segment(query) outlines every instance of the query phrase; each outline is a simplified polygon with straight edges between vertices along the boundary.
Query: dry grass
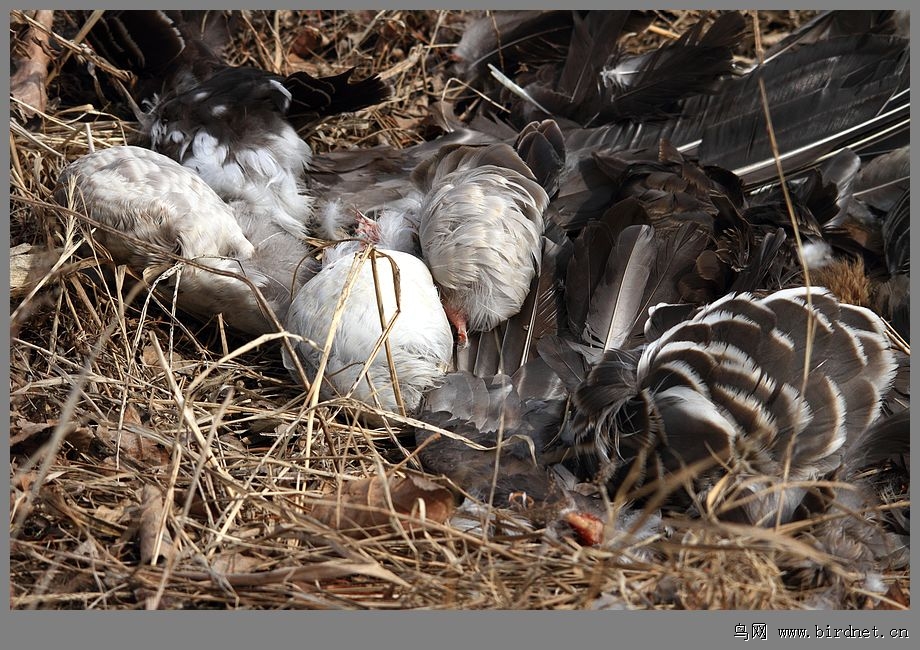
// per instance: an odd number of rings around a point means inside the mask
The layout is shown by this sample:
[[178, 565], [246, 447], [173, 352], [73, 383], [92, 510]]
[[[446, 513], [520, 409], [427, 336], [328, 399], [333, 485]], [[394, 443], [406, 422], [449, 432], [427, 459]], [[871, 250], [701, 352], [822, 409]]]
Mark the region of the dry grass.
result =
[[[398, 417], [378, 429], [359, 425], [346, 399], [311, 406], [304, 388], [293, 383], [281, 364], [276, 340], [245, 343], [216, 322], [202, 324], [184, 318], [93, 242], [91, 227], [77, 215], [53, 207], [50, 192], [63, 166], [90, 149], [131, 142], [137, 125], [118, 117], [105, 101], [66, 106], [54, 92], [69, 82], [58, 58], [53, 67], [47, 110], [25, 127], [16, 115], [11, 126], [11, 242], [32, 272], [11, 299], [11, 608], [341, 608], [352, 609], [455, 608], [801, 608], [817, 602], [824, 590], [790, 589], [779, 567], [814, 557], [814, 549], [780, 532], [742, 529], [690, 520], [671, 521], [669, 537], [654, 537], [636, 547], [583, 548], [568, 537], [534, 532], [500, 510], [491, 536], [378, 507], [389, 524], [363, 537], [313, 518], [317, 504], [337, 505], [345, 484], [381, 474], [418, 474], [417, 465], [399, 441]], [[285, 71], [334, 72], [353, 65], [361, 72], [380, 71], [396, 89], [393, 99], [383, 106], [324, 124], [310, 140], [316, 150], [386, 143], [401, 147], [423, 139], [429, 106], [462, 89], [445, 71], [463, 16], [455, 12], [303, 12], [253, 12], [230, 52], [232, 62]], [[838, 607], [885, 606], [886, 601], [864, 595], [860, 578], [838, 571]], [[680, 32], [694, 12], [666, 12], [634, 44], [636, 48]], [[64, 18], [58, 15], [56, 40], [75, 53], [82, 52]], [[289, 53], [299, 37], [318, 55], [307, 61]], [[801, 17], [771, 11], [778, 25], [789, 26]], [[909, 585], [909, 574], [883, 576], [887, 584]], [[96, 77], [115, 77], [100, 61]]]

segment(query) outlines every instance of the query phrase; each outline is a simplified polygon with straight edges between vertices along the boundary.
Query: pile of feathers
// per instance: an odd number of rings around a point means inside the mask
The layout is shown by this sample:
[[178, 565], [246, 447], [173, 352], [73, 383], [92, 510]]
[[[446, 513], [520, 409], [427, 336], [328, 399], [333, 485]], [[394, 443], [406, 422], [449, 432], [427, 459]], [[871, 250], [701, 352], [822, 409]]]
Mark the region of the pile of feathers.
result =
[[[130, 266], [192, 316], [222, 319], [244, 337], [285, 331], [284, 363], [313, 399], [345, 400], [371, 425], [395, 413], [408, 421], [426, 471], [446, 477], [472, 504], [516, 509], [535, 524], [595, 546], [663, 532], [669, 512], [769, 528], [814, 518], [813, 544], [862, 572], [906, 565], [909, 546], [907, 511], [878, 508], [893, 483], [909, 481], [909, 15], [898, 11], [833, 11], [820, 14], [744, 66], [734, 54], [751, 36], [748, 17], [732, 11], [701, 21], [674, 40], [637, 56], [620, 47], [622, 39], [649, 26], [647, 11], [546, 11], [473, 15], [454, 51], [452, 73], [474, 92], [457, 101], [437, 138], [403, 149], [382, 146], [314, 154], [302, 135], [328, 116], [385, 103], [391, 91], [377, 75], [356, 81], [352, 70], [326, 78], [230, 66], [219, 56], [234, 20], [222, 12], [107, 11], [86, 35], [95, 52], [135, 74], [135, 109], [145, 137], [138, 145], [98, 150], [70, 164], [57, 182], [56, 199], [85, 217], [115, 261]], [[820, 566], [800, 566], [801, 580], [822, 580]]]

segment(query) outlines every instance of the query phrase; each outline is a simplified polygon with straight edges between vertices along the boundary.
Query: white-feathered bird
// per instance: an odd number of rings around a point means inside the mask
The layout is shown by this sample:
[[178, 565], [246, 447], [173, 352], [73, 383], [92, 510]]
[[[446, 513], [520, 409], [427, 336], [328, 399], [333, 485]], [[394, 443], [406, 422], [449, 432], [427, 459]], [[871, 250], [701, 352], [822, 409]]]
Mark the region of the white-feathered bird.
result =
[[[221, 312], [230, 326], [253, 335], [276, 329], [264, 308], [272, 309], [279, 320], [284, 320], [292, 295], [314, 272], [306, 245], [280, 227], [264, 219], [244, 202], [225, 203], [198, 175], [161, 154], [134, 146], [118, 146], [88, 154], [71, 163], [61, 174], [54, 194], [59, 204], [70, 205], [100, 224], [93, 236], [107, 248], [116, 262], [126, 264], [152, 282], [176, 263], [176, 257], [192, 260], [205, 268], [188, 264], [166, 284], [168, 296], [178, 280], [178, 304], [182, 309], [207, 319]], [[259, 289], [267, 303], [263, 306], [252, 289], [240, 278], [209, 272], [208, 268], [244, 276]]]
[[[448, 369], [453, 354], [453, 337], [430, 273], [422, 260], [408, 253], [385, 249], [353, 252], [354, 247], [346, 247], [344, 252], [327, 263], [295, 296], [286, 321], [286, 329], [309, 340], [295, 345], [296, 354], [314, 376], [319, 370], [331, 331], [335, 328], [324, 367], [321, 394], [326, 399], [341, 395], [350, 396], [370, 406], [393, 412], [400, 412], [400, 400], [406, 411], [413, 414], [423, 395]], [[388, 326], [388, 339], [395, 377], [391, 373], [390, 361], [382, 336]], [[284, 362], [293, 375], [295, 371], [292, 360], [285, 349]], [[339, 320], [335, 322], [341, 296], [344, 301]]]
[[[386, 148], [325, 154], [318, 165], [326, 170], [315, 177], [327, 198], [317, 215], [326, 231], [338, 231], [353, 225], [358, 213], [398, 226], [405, 241], [398, 250], [421, 253], [438, 285], [449, 320], [456, 326], [461, 347], [466, 345], [467, 331], [486, 331], [519, 312], [539, 268], [544, 224], [543, 216], [565, 160], [563, 136], [555, 122], [532, 123], [504, 142], [496, 142], [493, 136], [468, 130], [455, 131], [433, 141], [398, 151]], [[407, 240], [417, 236], [417, 247]]]

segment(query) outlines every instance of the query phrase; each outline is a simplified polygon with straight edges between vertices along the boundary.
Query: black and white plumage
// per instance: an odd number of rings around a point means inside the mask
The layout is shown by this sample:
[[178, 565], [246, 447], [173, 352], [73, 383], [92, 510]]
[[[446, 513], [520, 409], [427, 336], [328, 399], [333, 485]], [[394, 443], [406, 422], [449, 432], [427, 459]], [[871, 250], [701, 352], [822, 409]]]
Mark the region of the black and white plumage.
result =
[[[453, 351], [453, 337], [429, 271], [422, 260], [408, 253], [385, 249], [352, 253], [350, 248], [329, 263], [296, 294], [286, 320], [286, 329], [307, 339], [295, 345], [296, 354], [314, 376], [324, 367], [321, 395], [326, 399], [349, 396], [369, 406], [392, 412], [415, 412], [425, 390], [432, 387], [448, 369]], [[396, 377], [392, 377], [387, 350], [382, 335], [389, 326], [387, 339]], [[293, 374], [294, 365], [285, 349], [283, 362]], [[335, 322], [340, 300], [344, 300], [339, 321]]]
[[[116, 66], [131, 71], [135, 77], [131, 95], [139, 102], [147, 100], [169, 88], [185, 90], [193, 87], [223, 65], [221, 52], [231, 40], [233, 31], [239, 26], [239, 16], [227, 11], [189, 10], [107, 10], [95, 19], [85, 38], [97, 53]], [[76, 11], [75, 15], [86, 23], [94, 17], [91, 11]]]
[[155, 103], [145, 118], [152, 148], [170, 157], [198, 174], [225, 200], [244, 200], [270, 215], [271, 219], [296, 236], [306, 236], [313, 211], [313, 198], [307, 194], [305, 173], [312, 154], [311, 149], [286, 119], [285, 114], [291, 103], [291, 95], [278, 78], [256, 69], [225, 68], [193, 89], [164, 97]]
[[[241, 331], [253, 334], [276, 330], [264, 308], [271, 309], [279, 320], [285, 317], [292, 293], [314, 272], [306, 246], [284, 230], [258, 217], [246, 203], [226, 204], [198, 175], [159, 153], [139, 147], [123, 146], [100, 150], [77, 159], [61, 173], [54, 196], [61, 205], [70, 205], [101, 225], [93, 236], [110, 251], [116, 262], [126, 264], [152, 282], [182, 259], [192, 260], [198, 265], [183, 265], [181, 274], [171, 276], [168, 295], [177, 281], [179, 307], [206, 319], [222, 312], [228, 324]], [[266, 304], [261, 303], [251, 288], [240, 278], [209, 272], [209, 268], [247, 278], [262, 294]]]
[[[179, 11], [108, 12], [91, 32], [90, 39], [127, 65], [139, 65], [141, 73], [159, 78], [162, 87], [148, 101], [148, 111], [139, 117], [151, 147], [198, 173], [226, 201], [243, 200], [296, 237], [316, 231], [313, 215], [313, 198], [308, 194], [306, 175], [313, 152], [298, 132], [325, 116], [358, 110], [385, 100], [390, 91], [376, 75], [350, 84], [351, 71], [318, 79], [302, 71], [284, 76], [257, 68], [228, 66], [217, 55], [213, 24], [220, 23], [221, 11], [195, 23]], [[155, 29], [160, 36], [155, 42], [142, 36], [145, 30]], [[113, 40], [122, 46], [112, 49]]]
[[[650, 477], [660, 477], [695, 463], [724, 466], [737, 473], [734, 487], [750, 498], [737, 515], [756, 523], [790, 520], [807, 490], [801, 487], [774, 488], [785, 478], [791, 482], [813, 480], [837, 468], [847, 443], [858, 438], [879, 417], [882, 401], [894, 380], [895, 362], [882, 322], [872, 311], [840, 303], [822, 288], [794, 288], [757, 298], [747, 294], [731, 294], [701, 309], [695, 316], [670, 328], [645, 347], [632, 350], [607, 350], [574, 393], [575, 412], [568, 435], [580, 451], [591, 456], [609, 475], [640, 457]], [[697, 489], [709, 489], [715, 481], [713, 473], [696, 469]]]
[[[193, 88], [179, 93], [167, 93], [153, 105], [146, 118], [152, 148], [170, 156], [196, 172], [225, 200], [243, 200], [271, 213], [271, 218], [294, 235], [304, 235], [317, 229], [313, 213], [313, 197], [308, 193], [306, 175], [313, 152], [296, 130], [293, 113], [305, 100], [296, 95], [326, 95], [320, 86], [327, 85], [330, 95], [336, 87], [351, 87], [347, 81], [348, 73], [335, 77], [333, 83], [323, 79], [314, 79], [302, 72], [283, 78], [259, 69], [225, 67]], [[380, 81], [372, 77], [373, 89], [367, 102], [343, 103], [344, 110], [355, 110], [381, 100], [388, 93]]]

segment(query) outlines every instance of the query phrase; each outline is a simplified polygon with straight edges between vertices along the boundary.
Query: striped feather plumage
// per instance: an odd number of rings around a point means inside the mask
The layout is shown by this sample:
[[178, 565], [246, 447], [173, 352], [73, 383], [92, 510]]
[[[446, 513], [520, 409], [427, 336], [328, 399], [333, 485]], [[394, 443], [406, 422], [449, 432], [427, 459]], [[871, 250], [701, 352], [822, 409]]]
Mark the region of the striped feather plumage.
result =
[[[881, 319], [868, 310], [839, 303], [827, 290], [798, 288], [779, 291], [758, 299], [749, 294], [731, 294], [699, 310], [692, 318], [665, 331], [659, 338], [632, 352], [608, 350], [575, 392], [574, 443], [611, 473], [648, 453], [647, 472], [650, 479], [695, 463], [729, 466], [745, 476], [798, 481], [815, 479], [839, 466], [841, 450], [875, 421], [895, 375], [895, 363]], [[789, 519], [802, 497], [796, 492], [788, 495], [781, 514], [775, 511], [779, 498], [759, 497], [744, 507], [745, 519], [755, 522]], [[713, 485], [711, 472], [700, 472], [698, 487]]]

